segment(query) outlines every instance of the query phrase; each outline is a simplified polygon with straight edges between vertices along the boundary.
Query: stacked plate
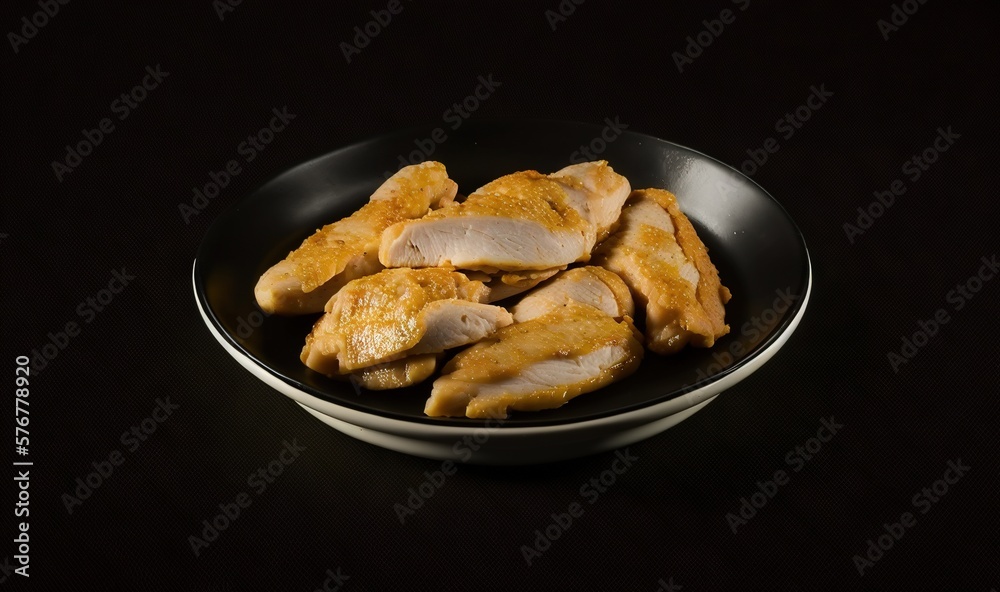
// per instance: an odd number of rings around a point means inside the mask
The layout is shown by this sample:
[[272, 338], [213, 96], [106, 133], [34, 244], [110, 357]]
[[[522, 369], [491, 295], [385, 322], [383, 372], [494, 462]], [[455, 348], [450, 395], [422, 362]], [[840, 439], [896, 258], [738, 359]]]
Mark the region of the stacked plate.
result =
[[[404, 130], [359, 143], [311, 160], [275, 178], [221, 215], [207, 232], [192, 269], [195, 298], [207, 327], [224, 349], [254, 376], [300, 404], [310, 414], [347, 435], [399, 452], [437, 459], [486, 464], [529, 464], [555, 461], [610, 450], [653, 436], [685, 419], [764, 364], [789, 338], [805, 311], [811, 288], [811, 267], [804, 239], [784, 209], [758, 185], [733, 169], [698, 152], [646, 135], [571, 122], [523, 121], [467, 122], [439, 143], [421, 141], [432, 136], [433, 128]], [[318, 374], [303, 366], [298, 355], [316, 317], [266, 317], [256, 305], [252, 288], [261, 274], [321, 226], [348, 215], [362, 205], [386, 177], [402, 165], [430, 158], [442, 162], [464, 193], [502, 175], [520, 170], [552, 171], [591, 157], [605, 159], [636, 188], [659, 187], [672, 191], [698, 231], [733, 298], [726, 306], [726, 319], [732, 330], [711, 349], [687, 349], [669, 358], [649, 352], [637, 373], [604, 389], [577, 397], [559, 409], [515, 415], [504, 421], [425, 417], [422, 412], [432, 381], [396, 391], [369, 391]]]

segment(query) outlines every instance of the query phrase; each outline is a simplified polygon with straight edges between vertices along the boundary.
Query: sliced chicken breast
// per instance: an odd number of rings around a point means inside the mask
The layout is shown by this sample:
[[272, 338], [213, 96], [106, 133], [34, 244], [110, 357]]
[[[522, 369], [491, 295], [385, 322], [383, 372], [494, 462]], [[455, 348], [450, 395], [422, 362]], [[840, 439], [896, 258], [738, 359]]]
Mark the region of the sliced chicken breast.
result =
[[568, 204], [566, 193], [562, 186], [533, 171], [506, 176], [471, 194], [462, 203], [433, 212], [420, 219], [396, 224], [388, 228], [383, 235], [379, 255], [380, 262], [388, 267], [410, 266], [414, 267], [447, 266], [491, 272], [506, 270], [544, 269], [565, 265], [589, 254], [597, 235], [584, 218]]
[[603, 241], [616, 226], [623, 205], [631, 192], [630, 184], [626, 178], [615, 173], [606, 161], [594, 161], [571, 165], [549, 175], [549, 178], [558, 182], [565, 187], [572, 200], [576, 203], [583, 203], [588, 213], [587, 217], [597, 230], [597, 242]]
[[646, 310], [646, 344], [652, 351], [663, 354], [675, 353], [689, 343], [696, 347], [711, 347], [716, 340], [730, 331], [724, 320], [724, 305], [731, 297], [730, 291], [721, 284], [717, 270], [709, 258], [707, 249], [686, 216], [682, 213], [672, 193], [658, 189], [634, 191], [622, 212], [620, 228], [596, 250], [594, 262], [619, 275], [629, 286], [637, 302]]
[[511, 315], [504, 307], [455, 299], [448, 299], [428, 303], [421, 314], [426, 330], [408, 354], [437, 353], [471, 343], [477, 342], [490, 335], [498, 328], [514, 323]]
[[638, 368], [644, 351], [629, 317], [619, 322], [594, 307], [574, 302], [569, 303], [531, 320], [501, 328], [490, 337], [457, 354], [444, 368], [444, 374], [434, 382], [431, 395], [425, 406], [425, 414], [432, 416], [464, 416], [472, 418], [505, 418], [510, 410], [533, 411], [559, 407], [578, 395], [593, 391], [628, 376]]
[[387, 390], [407, 387], [422, 382], [431, 376], [436, 369], [438, 356], [430, 354], [412, 356], [360, 369], [355, 371], [344, 377], [360, 388], [371, 390]]
[[492, 273], [499, 271], [541, 270], [562, 267], [574, 262], [588, 260], [592, 249], [599, 237], [608, 232], [629, 191], [627, 180], [613, 171], [604, 161], [566, 168], [555, 174], [546, 176], [534, 171], [524, 171], [502, 177], [475, 191], [462, 202], [433, 212], [418, 220], [400, 222], [387, 229], [383, 235], [379, 253], [380, 262], [387, 267], [449, 266]]
[[486, 302], [492, 303], [520, 294], [529, 290], [564, 269], [562, 266], [550, 269], [535, 271], [529, 270], [517, 272], [499, 272], [492, 274], [481, 272], [471, 271], [467, 273], [469, 278], [483, 281], [489, 290], [489, 294]]
[[523, 322], [536, 318], [573, 302], [589, 305], [616, 319], [634, 315], [634, 303], [628, 287], [620, 277], [605, 269], [593, 266], [585, 266], [564, 271], [524, 297], [511, 309], [515, 322]]
[[436, 162], [426, 162], [401, 169], [376, 190], [369, 202], [349, 217], [325, 226], [306, 239], [299, 247], [261, 276], [255, 288], [255, 296], [260, 307], [264, 312], [291, 315], [321, 312], [329, 298], [351, 280], [374, 273], [383, 268], [378, 259], [378, 250], [382, 233], [388, 227], [403, 220], [422, 217], [430, 208], [452, 202], [458, 186], [448, 178], [444, 165]]
[[432, 354], [480, 340], [499, 328], [513, 323], [511, 315], [503, 308], [482, 303], [489, 292], [482, 282], [471, 281], [462, 273], [440, 268], [416, 269], [403, 268], [387, 270], [348, 283], [327, 303], [326, 312], [317, 322], [307, 339], [301, 355], [302, 361], [314, 371], [333, 376], [419, 354]]

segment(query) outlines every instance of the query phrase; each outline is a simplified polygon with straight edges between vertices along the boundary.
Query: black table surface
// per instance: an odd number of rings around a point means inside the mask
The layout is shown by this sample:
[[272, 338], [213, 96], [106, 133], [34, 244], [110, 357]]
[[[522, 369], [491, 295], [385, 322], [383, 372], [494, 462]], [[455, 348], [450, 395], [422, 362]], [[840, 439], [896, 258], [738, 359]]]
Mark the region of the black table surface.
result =
[[[1000, 530], [996, 452], [998, 346], [996, 190], [997, 3], [908, 0], [848, 4], [737, 0], [708, 3], [542, 2], [228, 2], [88, 3], [4, 2], [2, 195], [1, 242], [6, 475], [0, 590], [507, 590], [935, 589], [989, 591], [1000, 587]], [[254, 188], [302, 161], [381, 133], [420, 124], [445, 125], [485, 79], [468, 119], [545, 118], [619, 124], [696, 149], [746, 171], [785, 206], [806, 237], [814, 270], [813, 300], [796, 333], [765, 366], [680, 425], [619, 452], [636, 458], [598, 497], [586, 485], [613, 466], [615, 452], [544, 466], [517, 468], [462, 467], [402, 521], [396, 511], [442, 464], [375, 447], [330, 429], [241, 368], [209, 334], [197, 312], [189, 280], [195, 251], [212, 220]], [[19, 456], [15, 437], [17, 356], [31, 356], [28, 454]], [[199, 210], [181, 209], [232, 160], [241, 167]], [[243, 144], [270, 123], [274, 109], [291, 114], [269, 144]], [[575, 502], [583, 509], [568, 527], [548, 527]], [[276, 479], [252, 476], [283, 456]]]

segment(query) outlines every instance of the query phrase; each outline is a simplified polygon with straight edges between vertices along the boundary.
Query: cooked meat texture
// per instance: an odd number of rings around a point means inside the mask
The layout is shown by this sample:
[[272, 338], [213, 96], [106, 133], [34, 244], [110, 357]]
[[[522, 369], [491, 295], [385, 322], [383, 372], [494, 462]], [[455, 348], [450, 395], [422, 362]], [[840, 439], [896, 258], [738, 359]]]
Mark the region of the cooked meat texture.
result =
[[448, 266], [490, 272], [499, 270], [514, 271], [550, 268], [568, 264], [588, 255], [596, 239], [596, 233], [582, 216], [569, 204], [566, 192], [562, 186], [533, 171], [505, 175], [469, 196], [464, 202], [431, 213], [421, 219], [399, 223], [388, 228], [383, 235], [379, 255], [380, 262], [388, 267]]
[[383, 268], [378, 259], [378, 249], [382, 233], [388, 227], [403, 220], [418, 218], [426, 214], [429, 208], [451, 203], [458, 187], [448, 176], [444, 166], [436, 162], [426, 162], [401, 169], [376, 190], [367, 204], [348, 217], [319, 229], [286, 257], [262, 275], [254, 289], [258, 304], [264, 312], [291, 315], [321, 312], [329, 298], [351, 280], [374, 273]]
[[548, 176], [565, 187], [573, 203], [584, 205], [577, 207], [589, 213], [587, 217], [597, 228], [597, 242], [603, 241], [616, 226], [622, 207], [631, 192], [629, 181], [623, 176], [616, 174], [606, 161], [594, 161], [570, 165]]
[[595, 251], [595, 262], [620, 276], [629, 286], [635, 299], [646, 311], [646, 343], [652, 351], [663, 354], [675, 353], [689, 343], [696, 347], [711, 347], [716, 340], [730, 331], [724, 320], [724, 305], [731, 297], [730, 291], [721, 284], [717, 270], [709, 258], [707, 249], [697, 235], [689, 220], [680, 210], [672, 193], [658, 189], [634, 191], [622, 212], [620, 228]]
[[401, 222], [387, 229], [382, 238], [378, 259], [387, 267], [447, 266], [484, 272], [538, 270], [562, 267], [574, 262], [588, 260], [595, 243], [613, 224], [629, 191], [627, 180], [613, 171], [604, 161], [567, 167], [558, 173], [547, 176], [534, 171], [524, 171], [502, 177], [475, 191], [462, 202], [433, 212], [420, 219]]
[[410, 350], [409, 354], [439, 353], [452, 348], [476, 342], [492, 334], [496, 329], [514, 323], [511, 315], [504, 307], [455, 299], [448, 299], [428, 303], [422, 313], [423, 321], [427, 328], [416, 345]]
[[430, 377], [436, 369], [438, 356], [430, 354], [412, 356], [357, 370], [344, 377], [359, 387], [371, 390], [387, 390], [407, 387], [423, 381]]
[[402, 268], [387, 270], [349, 282], [327, 303], [326, 312], [317, 322], [307, 339], [301, 355], [302, 361], [315, 371], [332, 376], [419, 354], [431, 354], [475, 342], [489, 335], [498, 328], [513, 323], [511, 315], [504, 308], [482, 303], [489, 292], [481, 282], [470, 280], [462, 273], [440, 268], [416, 269]]
[[505, 418], [510, 410], [534, 411], [559, 407], [578, 395], [593, 391], [628, 376], [638, 368], [644, 351], [629, 317], [619, 322], [592, 306], [571, 302], [534, 319], [502, 328], [492, 336], [457, 354], [444, 368], [444, 374], [433, 383], [432, 393], [425, 406], [425, 414], [432, 416], [464, 416], [472, 418]]
[[517, 272], [497, 272], [493, 274], [487, 274], [483, 272], [470, 271], [466, 274], [472, 279], [482, 280], [489, 290], [486, 302], [490, 303], [499, 301], [522, 293], [527, 291], [561, 271], [563, 267], [550, 268], [552, 269], [536, 271], [529, 270]]
[[634, 315], [634, 303], [628, 287], [620, 277], [605, 269], [594, 266], [585, 266], [564, 271], [524, 297], [511, 309], [515, 322], [523, 322], [536, 318], [573, 302], [589, 305], [616, 319]]

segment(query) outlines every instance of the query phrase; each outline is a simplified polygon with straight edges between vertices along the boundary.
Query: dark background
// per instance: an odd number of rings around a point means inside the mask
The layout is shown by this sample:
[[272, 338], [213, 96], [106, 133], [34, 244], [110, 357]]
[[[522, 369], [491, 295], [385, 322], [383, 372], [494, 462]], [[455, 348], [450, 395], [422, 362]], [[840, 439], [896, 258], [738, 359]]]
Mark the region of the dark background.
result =
[[[5, 576], [0, 590], [315, 590], [329, 569], [349, 576], [341, 590], [630, 589], [894, 589], [989, 590], [1000, 587], [996, 445], [997, 281], [989, 282], [958, 311], [946, 295], [996, 253], [997, 21], [997, 3], [928, 1], [885, 40], [876, 22], [893, 14], [892, 3], [787, 2], [639, 3], [587, 0], [553, 30], [545, 14], [560, 2], [411, 2], [348, 64], [341, 49], [385, 2], [271, 3], [244, 1], [221, 20], [211, 2], [101, 3], [76, 0], [64, 6], [24, 45], [3, 47], [0, 255], [2, 262], [2, 359], [8, 376], [4, 459], [12, 461], [14, 358], [42, 347], [71, 320], [82, 329], [31, 383], [31, 577]], [[442, 113], [474, 91], [479, 74], [502, 83], [472, 118], [537, 117], [595, 122], [617, 117], [634, 130], [677, 142], [738, 166], [773, 136], [781, 147], [752, 176], [787, 208], [807, 239], [815, 272], [812, 302], [796, 334], [767, 365], [679, 426], [629, 448], [639, 460], [529, 568], [519, 550], [579, 496], [580, 486], [610, 467], [614, 452], [533, 469], [464, 467], [402, 525], [392, 508], [441, 464], [377, 448], [329, 429], [240, 368], [211, 337], [197, 313], [190, 288], [191, 262], [205, 230], [216, 216], [270, 178], [304, 160], [383, 132], [418, 124], [440, 125]], [[297, 118], [187, 225], [177, 210], [283, 105]], [[187, 539], [247, 487], [246, 476], [268, 463], [292, 438], [307, 449], [197, 558]], [[831, 416], [845, 426], [735, 535], [725, 519], [765, 481]], [[50, 165], [107, 116], [116, 128], [60, 183]], [[907, 510], [917, 523], [861, 577], [852, 560]], [[897, 178], [907, 189], [852, 245], [843, 227]], [[886, 357], [942, 307], [951, 319], [896, 373]], [[70, 515], [62, 498], [115, 450], [126, 460]], [[736, 19], [680, 73], [672, 57], [727, 7]], [[135, 452], [125, 451], [120, 435], [147, 417], [163, 396], [180, 406]], [[123, 121], [110, 106], [158, 63], [170, 75]], [[911, 501], [956, 459], [972, 468], [924, 515]], [[960, 138], [914, 182], [900, 168], [950, 125]], [[136, 278], [88, 324], [76, 309], [123, 268]], [[804, 103], [814, 84], [834, 95], [786, 140], [774, 123]], [[14, 563], [16, 484], [4, 488], [2, 564]], [[40, 6], [34, 2], [4, 2], [0, 31], [18, 33]]]

